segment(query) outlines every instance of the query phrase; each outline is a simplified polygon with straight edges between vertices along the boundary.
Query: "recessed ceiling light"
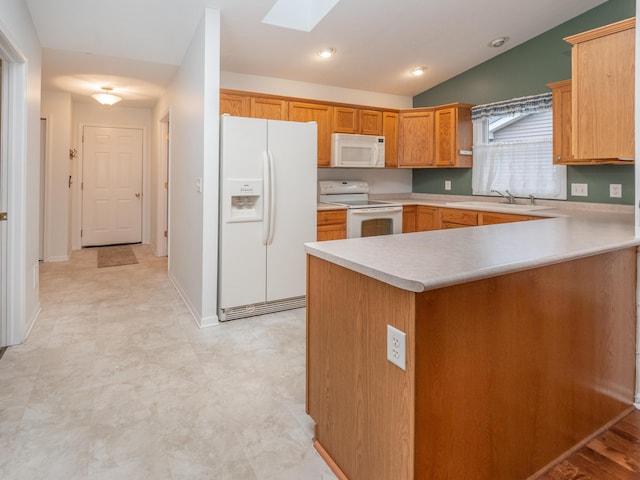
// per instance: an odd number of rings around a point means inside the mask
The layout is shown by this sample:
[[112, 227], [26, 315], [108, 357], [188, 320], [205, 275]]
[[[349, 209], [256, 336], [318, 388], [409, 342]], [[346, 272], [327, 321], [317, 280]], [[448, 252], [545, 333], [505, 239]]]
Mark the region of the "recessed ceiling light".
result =
[[419, 67], [414, 67], [414, 68], [410, 70], [410, 74], [414, 76], [421, 76], [426, 72], [427, 68], [428, 67], [422, 66], [417, 66]]
[[328, 47], [320, 50], [316, 53], [319, 57], [324, 58], [329, 58], [333, 56], [336, 52], [336, 49], [332, 47]]
[[498, 48], [504, 45], [509, 39], [509, 37], [499, 37], [490, 42], [489, 45], [491, 47]]

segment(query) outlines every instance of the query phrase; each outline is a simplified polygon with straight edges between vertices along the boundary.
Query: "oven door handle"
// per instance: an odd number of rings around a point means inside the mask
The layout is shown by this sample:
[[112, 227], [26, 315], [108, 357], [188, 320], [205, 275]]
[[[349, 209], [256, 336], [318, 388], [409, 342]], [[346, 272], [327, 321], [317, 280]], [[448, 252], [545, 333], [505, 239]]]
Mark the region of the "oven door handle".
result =
[[377, 207], [375, 208], [366, 208], [350, 209], [349, 212], [350, 214], [359, 215], [363, 215], [373, 213], [393, 213], [402, 212], [402, 207]]

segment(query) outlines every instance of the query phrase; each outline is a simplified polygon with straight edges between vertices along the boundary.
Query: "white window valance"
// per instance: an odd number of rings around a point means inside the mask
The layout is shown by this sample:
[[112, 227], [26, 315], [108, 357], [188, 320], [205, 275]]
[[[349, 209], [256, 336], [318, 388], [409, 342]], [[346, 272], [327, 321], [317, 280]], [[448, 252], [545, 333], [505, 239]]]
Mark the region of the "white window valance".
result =
[[535, 113], [551, 109], [552, 105], [552, 93], [548, 92], [543, 94], [521, 97], [508, 100], [481, 105], [476, 106], [471, 109], [472, 113], [472, 120], [476, 120], [493, 117], [509, 115]]

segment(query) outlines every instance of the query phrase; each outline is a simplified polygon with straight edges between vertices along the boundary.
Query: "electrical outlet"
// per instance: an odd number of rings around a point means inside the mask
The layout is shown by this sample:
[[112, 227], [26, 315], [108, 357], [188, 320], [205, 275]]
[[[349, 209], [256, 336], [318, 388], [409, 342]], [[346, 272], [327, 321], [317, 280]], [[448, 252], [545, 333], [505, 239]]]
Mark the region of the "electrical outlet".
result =
[[387, 325], [387, 359], [392, 363], [404, 370], [406, 370], [406, 334], [390, 325]]
[[446, 180], [444, 183], [444, 189], [448, 191], [449, 190], [451, 190], [451, 182], [450, 180]]
[[621, 184], [610, 184], [610, 197], [613, 198], [621, 198], [622, 196], [622, 188]]
[[584, 197], [588, 196], [588, 184], [584, 184], [572, 183], [571, 186], [571, 195], [574, 196], [584, 196]]

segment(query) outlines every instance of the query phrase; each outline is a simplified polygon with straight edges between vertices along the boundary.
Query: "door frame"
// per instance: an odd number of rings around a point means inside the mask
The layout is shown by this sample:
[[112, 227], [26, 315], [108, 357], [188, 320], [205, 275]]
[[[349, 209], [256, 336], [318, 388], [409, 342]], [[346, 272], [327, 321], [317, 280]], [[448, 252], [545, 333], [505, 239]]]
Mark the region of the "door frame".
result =
[[85, 127], [109, 128], [138, 129], [142, 130], [142, 216], [141, 220], [142, 224], [142, 244], [149, 244], [149, 224], [151, 199], [149, 194], [149, 165], [147, 140], [148, 138], [148, 130], [146, 126], [125, 124], [116, 124], [85, 122], [79, 122], [78, 133], [78, 157], [79, 161], [73, 162], [73, 171], [72, 175], [75, 180], [72, 185], [72, 209], [74, 213], [72, 216], [72, 250], [78, 250], [82, 249], [82, 240], [80, 235], [82, 227], [82, 195], [81, 184], [83, 176], [84, 151], [83, 132]]
[[7, 29], [0, 21], [0, 57], [3, 61], [2, 76], [2, 104], [0, 108], [1, 121], [0, 134], [2, 136], [0, 152], [0, 168], [2, 169], [0, 195], [0, 206], [7, 208], [8, 220], [0, 223], [0, 346], [19, 344], [23, 341], [26, 333], [25, 303], [26, 235], [26, 208], [27, 100], [27, 60], [5, 33]]
[[[165, 237], [164, 232], [169, 230], [168, 207], [169, 192], [170, 186], [169, 180], [170, 130], [170, 122], [169, 113], [166, 113], [158, 122], [158, 153], [156, 161], [157, 177], [156, 187], [157, 193], [155, 200], [156, 204], [156, 230], [155, 234], [156, 242], [156, 256], [168, 256], [168, 237]], [[165, 181], [167, 185], [165, 189]]]

